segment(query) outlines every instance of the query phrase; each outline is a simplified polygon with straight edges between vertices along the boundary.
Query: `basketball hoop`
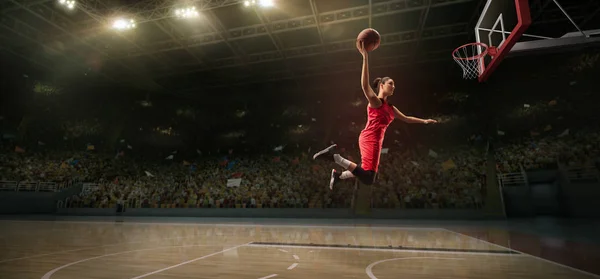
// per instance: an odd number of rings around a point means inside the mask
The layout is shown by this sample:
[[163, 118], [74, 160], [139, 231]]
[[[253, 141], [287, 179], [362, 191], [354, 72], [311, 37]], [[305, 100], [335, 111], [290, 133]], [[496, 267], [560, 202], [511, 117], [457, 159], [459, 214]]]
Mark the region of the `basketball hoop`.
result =
[[498, 50], [494, 47], [489, 47], [485, 44], [476, 42], [463, 45], [455, 49], [452, 53], [453, 58], [459, 65], [463, 70], [463, 78], [468, 79], [474, 79], [478, 78], [484, 69], [484, 62], [483, 60], [487, 54], [488, 55], [495, 56]]

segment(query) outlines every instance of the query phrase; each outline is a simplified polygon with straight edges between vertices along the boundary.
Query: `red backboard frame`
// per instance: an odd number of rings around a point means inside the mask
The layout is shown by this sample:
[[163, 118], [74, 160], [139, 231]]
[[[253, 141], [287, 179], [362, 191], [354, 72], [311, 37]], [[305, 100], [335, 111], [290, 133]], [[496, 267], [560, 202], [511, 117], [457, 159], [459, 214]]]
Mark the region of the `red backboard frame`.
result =
[[[496, 69], [501, 62], [510, 51], [531, 24], [531, 17], [529, 5], [529, 0], [514, 0], [516, 9], [518, 22], [514, 29], [510, 31], [510, 35], [506, 39], [502, 45], [502, 46], [497, 49], [497, 54], [486, 67], [484, 58], [480, 60], [482, 72], [480, 74], [478, 78], [479, 82], [485, 82]], [[495, 0], [499, 2], [503, 0]], [[477, 27], [475, 32], [478, 32]], [[489, 2], [493, 0], [488, 0]]]

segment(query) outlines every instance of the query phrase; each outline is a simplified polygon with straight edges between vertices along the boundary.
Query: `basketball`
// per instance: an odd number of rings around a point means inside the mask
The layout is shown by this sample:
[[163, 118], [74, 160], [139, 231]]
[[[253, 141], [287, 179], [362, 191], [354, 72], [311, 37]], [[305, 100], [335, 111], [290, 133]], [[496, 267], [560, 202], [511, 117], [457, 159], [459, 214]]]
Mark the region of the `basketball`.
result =
[[363, 41], [364, 43], [365, 49], [370, 52], [376, 49], [377, 49], [380, 44], [381, 40], [380, 34], [376, 30], [371, 28], [367, 28], [360, 32], [357, 38], [357, 42]]

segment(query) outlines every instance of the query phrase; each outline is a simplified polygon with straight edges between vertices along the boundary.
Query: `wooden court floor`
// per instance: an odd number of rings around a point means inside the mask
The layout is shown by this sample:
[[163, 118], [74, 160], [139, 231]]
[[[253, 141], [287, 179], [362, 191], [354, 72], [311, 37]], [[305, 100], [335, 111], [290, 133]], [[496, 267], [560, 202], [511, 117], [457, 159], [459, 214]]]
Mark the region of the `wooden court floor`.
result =
[[327, 226], [202, 224], [147, 223], [20, 221], [0, 221], [0, 279], [61, 279], [104, 278], [116, 279], [159, 278], [177, 279], [192, 278], [287, 278], [310, 279], [333, 278], [491, 278], [566, 278], [600, 278], [596, 275], [528, 255], [443, 228]]

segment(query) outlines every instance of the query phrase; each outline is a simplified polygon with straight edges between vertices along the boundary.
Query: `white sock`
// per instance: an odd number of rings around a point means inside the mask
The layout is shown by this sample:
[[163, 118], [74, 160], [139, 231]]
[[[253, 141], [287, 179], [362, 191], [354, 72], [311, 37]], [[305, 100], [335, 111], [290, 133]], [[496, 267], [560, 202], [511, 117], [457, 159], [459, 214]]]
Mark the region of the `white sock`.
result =
[[345, 171], [340, 174], [340, 179], [345, 179], [354, 178], [355, 176], [348, 170]]
[[348, 169], [351, 163], [352, 162], [344, 158], [340, 155], [338, 154], [334, 154], [333, 157], [334, 157], [334, 161], [339, 165], [343, 167], [344, 169]]

